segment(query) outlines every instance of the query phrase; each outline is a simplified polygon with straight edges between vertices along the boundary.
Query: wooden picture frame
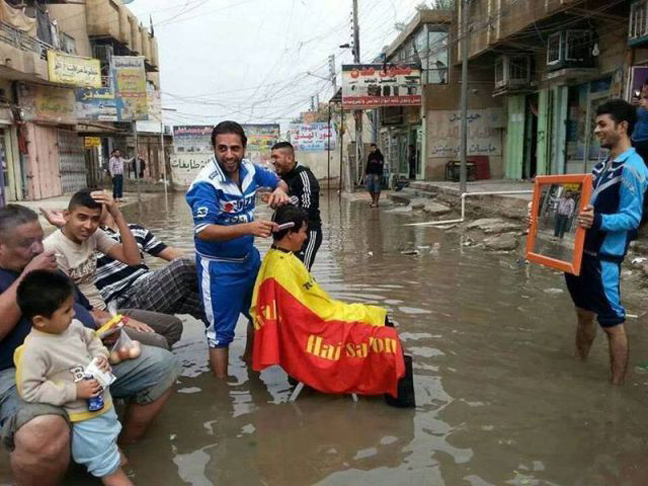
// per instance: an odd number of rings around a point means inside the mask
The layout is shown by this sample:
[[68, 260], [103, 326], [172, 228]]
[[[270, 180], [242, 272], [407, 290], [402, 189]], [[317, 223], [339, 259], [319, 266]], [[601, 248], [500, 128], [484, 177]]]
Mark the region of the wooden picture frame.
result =
[[580, 273], [586, 230], [578, 224], [577, 216], [590, 202], [592, 191], [592, 174], [576, 174], [574, 175], [536, 176], [531, 213], [531, 223], [527, 239], [526, 258], [530, 261], [576, 275]]

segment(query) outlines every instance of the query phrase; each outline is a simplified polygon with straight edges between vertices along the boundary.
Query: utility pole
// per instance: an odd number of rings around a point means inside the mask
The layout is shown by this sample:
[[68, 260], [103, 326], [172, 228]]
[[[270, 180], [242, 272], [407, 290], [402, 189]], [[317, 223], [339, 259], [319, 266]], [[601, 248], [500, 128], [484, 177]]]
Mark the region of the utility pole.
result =
[[135, 172], [135, 176], [137, 192], [137, 199], [138, 203], [141, 203], [141, 193], [139, 176], [138, 169], [139, 149], [138, 138], [137, 123], [134, 119], [132, 122], [132, 130], [134, 138], [135, 152], [134, 164]]
[[333, 88], [333, 95], [334, 97], [337, 93], [336, 71], [335, 70], [335, 54], [331, 54], [328, 59], [329, 67], [330, 78]]
[[[363, 110], [356, 110], [354, 114], [356, 133], [355, 167], [351, 167], [350, 176], [348, 183], [350, 192], [354, 191], [357, 180], [357, 170], [362, 162], [363, 158], [363, 144], [362, 140], [363, 124]], [[353, 44], [354, 64], [360, 64], [360, 40], [358, 18], [358, 0], [353, 0]]]
[[461, 46], [462, 68], [461, 104], [460, 147], [460, 194], [467, 192], [467, 152], [468, 130], [468, 64], [470, 39], [469, 26], [469, 8], [470, 0], [462, 0], [461, 9]]

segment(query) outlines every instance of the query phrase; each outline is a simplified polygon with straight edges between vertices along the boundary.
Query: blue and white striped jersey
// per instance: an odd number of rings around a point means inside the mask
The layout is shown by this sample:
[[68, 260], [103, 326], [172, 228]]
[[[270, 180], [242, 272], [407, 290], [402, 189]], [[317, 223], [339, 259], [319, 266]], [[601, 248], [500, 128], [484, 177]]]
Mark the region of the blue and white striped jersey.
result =
[[257, 188], [268, 187], [274, 190], [278, 186], [279, 179], [275, 173], [254, 164], [245, 158], [241, 163], [240, 170], [240, 187], [226, 175], [213, 156], [211, 161], [203, 168], [188, 190], [186, 197], [187, 202], [192, 209], [196, 250], [198, 254], [208, 257], [233, 258], [242, 258], [252, 250], [254, 237], [249, 235], [226, 241], [208, 241], [200, 239], [196, 236], [209, 225], [229, 226], [254, 221], [255, 199]]
[[606, 259], [617, 261], [623, 260], [629, 244], [636, 236], [636, 232], [642, 220], [643, 204], [645, 194], [648, 187], [648, 170], [643, 160], [636, 152], [634, 148], [630, 148], [613, 160], [608, 159], [596, 165], [593, 169], [593, 190], [591, 203], [594, 207], [595, 216], [594, 223], [591, 229], [587, 231], [585, 245], [585, 252]]

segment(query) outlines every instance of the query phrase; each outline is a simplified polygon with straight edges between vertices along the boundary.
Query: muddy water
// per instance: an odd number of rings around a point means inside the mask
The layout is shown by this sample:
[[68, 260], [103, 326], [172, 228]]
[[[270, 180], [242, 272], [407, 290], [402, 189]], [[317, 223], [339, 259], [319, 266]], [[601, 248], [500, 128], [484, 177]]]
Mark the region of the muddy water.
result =
[[[413, 217], [384, 209], [372, 210], [364, 203], [339, 202], [335, 197], [322, 201], [325, 239], [313, 270], [319, 282], [338, 298], [385, 305], [397, 323], [407, 350], [414, 356], [417, 409], [410, 411], [392, 409], [378, 399], [361, 399], [358, 404], [347, 398], [304, 392], [295, 404], [287, 402], [291, 388], [280, 370], [269, 370], [258, 377], [247, 371], [240, 360], [244, 343], [242, 322], [231, 353], [232, 380], [221, 386], [207, 373], [206, 349], [200, 324], [187, 318], [185, 334], [175, 350], [185, 365], [178, 391], [144, 441], [127, 449], [136, 483], [144, 485], [366, 485], [579, 485], [648, 485], [647, 437], [648, 374], [641, 374], [641, 364], [648, 362], [648, 337], [643, 316], [629, 321], [632, 372], [626, 386], [614, 390], [608, 383], [608, 360], [604, 337], [599, 336], [587, 365], [572, 359], [573, 315], [560, 273], [517, 264], [517, 255], [488, 253], [464, 246], [461, 235], [436, 229], [405, 226]], [[190, 214], [181, 197], [148, 205], [128, 216], [145, 224], [170, 244], [191, 249]], [[634, 293], [629, 304], [629, 313], [642, 314], [640, 295]], [[74, 472], [67, 484], [92, 484], [86, 476]], [[407, 250], [417, 250], [418, 255], [406, 255]], [[6, 463], [0, 471], [7, 477]]]

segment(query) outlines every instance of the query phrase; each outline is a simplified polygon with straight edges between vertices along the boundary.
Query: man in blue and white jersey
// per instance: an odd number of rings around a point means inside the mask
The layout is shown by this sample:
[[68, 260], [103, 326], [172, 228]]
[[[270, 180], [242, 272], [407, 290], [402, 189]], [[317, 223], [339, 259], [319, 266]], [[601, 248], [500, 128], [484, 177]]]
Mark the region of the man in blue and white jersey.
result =
[[273, 207], [289, 202], [287, 185], [273, 173], [244, 159], [247, 138], [242, 127], [237, 122], [223, 121], [214, 128], [211, 139], [216, 155], [200, 173], [190, 187], [186, 199], [193, 212], [198, 279], [205, 311], [208, 322], [207, 333], [211, 369], [216, 378], [227, 378], [228, 360], [228, 348], [234, 337], [234, 330], [241, 312], [248, 318], [254, 284], [260, 265], [259, 251], [254, 247], [254, 236], [268, 238], [276, 227], [273, 222], [254, 219], [255, 197], [258, 188], [267, 187], [273, 190], [267, 204]]
[[630, 138], [636, 119], [635, 109], [624, 100], [610, 100], [597, 108], [595, 135], [599, 138], [601, 147], [610, 150], [608, 158], [593, 168], [593, 191], [590, 203], [579, 215], [579, 223], [587, 229], [581, 272], [579, 276], [566, 274], [566, 282], [577, 312], [578, 322], [576, 341], [576, 356], [585, 361], [596, 334], [596, 328], [593, 321], [595, 316], [608, 337], [611, 362], [611, 380], [613, 384], [623, 384], [628, 362], [628, 340], [625, 328], [625, 311], [620, 302], [620, 282], [621, 264], [642, 220], [643, 202], [648, 183], [648, 170], [643, 160], [632, 147]]

